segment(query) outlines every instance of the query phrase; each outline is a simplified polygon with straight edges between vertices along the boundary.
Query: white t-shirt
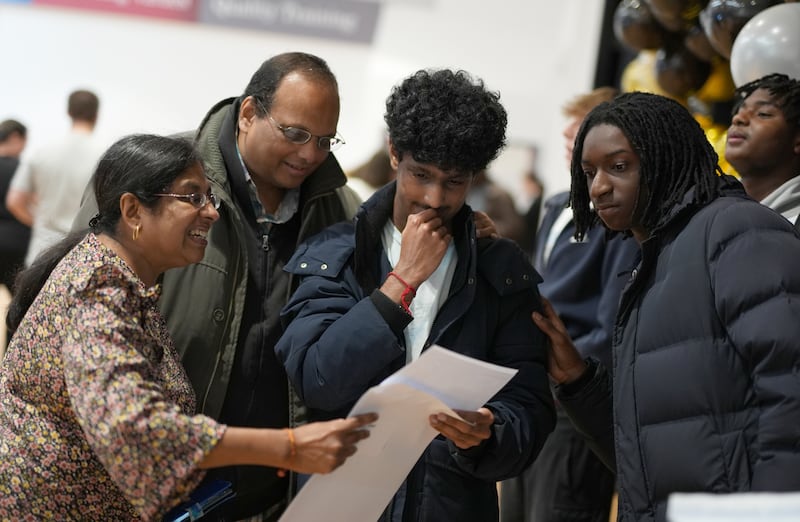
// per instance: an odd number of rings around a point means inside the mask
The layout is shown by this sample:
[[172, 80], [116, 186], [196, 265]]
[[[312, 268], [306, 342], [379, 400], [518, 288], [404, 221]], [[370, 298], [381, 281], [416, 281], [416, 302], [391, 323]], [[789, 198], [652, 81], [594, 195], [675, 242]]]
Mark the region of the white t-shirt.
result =
[[104, 148], [91, 134], [73, 130], [61, 140], [52, 143], [37, 150], [20, 164], [11, 182], [10, 188], [34, 194], [37, 201], [34, 216], [31, 239], [26, 259], [26, 265], [30, 265], [37, 255], [43, 250], [59, 241], [71, 230], [73, 221], [79, 210], [81, 198], [103, 152]]
[[760, 203], [780, 213], [793, 224], [796, 222], [800, 213], [800, 175], [791, 178], [763, 199]]

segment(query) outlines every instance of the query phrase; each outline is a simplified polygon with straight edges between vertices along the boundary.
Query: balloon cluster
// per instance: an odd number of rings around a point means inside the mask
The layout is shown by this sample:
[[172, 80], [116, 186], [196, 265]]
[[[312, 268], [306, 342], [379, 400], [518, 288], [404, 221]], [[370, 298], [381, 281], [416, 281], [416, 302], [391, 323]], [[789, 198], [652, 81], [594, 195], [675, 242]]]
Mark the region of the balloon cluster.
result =
[[613, 29], [616, 40], [638, 54], [623, 70], [620, 87], [624, 91], [642, 90], [669, 96], [683, 103], [692, 110], [712, 141], [724, 149], [724, 125], [713, 121], [714, 105], [731, 102], [735, 87], [770, 73], [779, 72], [800, 79], [800, 4], [793, 0], [620, 0], [613, 15]]
[[[738, 34], [749, 20], [758, 13], [784, 0], [622, 0], [614, 11], [613, 28], [617, 40], [634, 51], [655, 51], [653, 75], [662, 93], [683, 101], [700, 90], [712, 76], [730, 76], [729, 60], [734, 42]], [[732, 79], [726, 83], [720, 78], [714, 78], [715, 85], [723, 91], [705, 93], [717, 99], [731, 98], [733, 85]]]

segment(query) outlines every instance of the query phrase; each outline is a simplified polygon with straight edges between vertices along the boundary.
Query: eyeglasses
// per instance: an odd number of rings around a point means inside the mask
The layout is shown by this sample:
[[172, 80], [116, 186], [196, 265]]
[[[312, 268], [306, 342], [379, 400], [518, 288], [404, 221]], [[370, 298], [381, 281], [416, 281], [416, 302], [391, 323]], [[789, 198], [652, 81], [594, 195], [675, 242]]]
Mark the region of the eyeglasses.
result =
[[215, 194], [209, 192], [208, 194], [202, 193], [181, 194], [171, 193], [163, 193], [153, 194], [154, 196], [165, 197], [172, 197], [186, 201], [196, 208], [201, 209], [205, 207], [209, 202], [213, 205], [214, 209], [219, 209], [220, 205], [220, 201]]
[[319, 149], [326, 151], [335, 151], [346, 143], [338, 134], [334, 136], [317, 136], [302, 128], [282, 125], [275, 121], [263, 105], [261, 101], [254, 97], [257, 103], [275, 127], [281, 131], [286, 139], [290, 142], [298, 145], [302, 145], [308, 143], [312, 137], [317, 138], [317, 145]]

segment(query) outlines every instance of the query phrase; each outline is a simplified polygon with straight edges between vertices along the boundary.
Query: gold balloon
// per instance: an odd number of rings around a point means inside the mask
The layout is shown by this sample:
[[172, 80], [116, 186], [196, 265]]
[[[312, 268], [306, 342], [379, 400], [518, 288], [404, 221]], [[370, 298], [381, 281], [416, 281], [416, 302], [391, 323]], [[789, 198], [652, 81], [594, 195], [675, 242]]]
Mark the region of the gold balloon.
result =
[[735, 87], [731, 73], [729, 61], [721, 59], [712, 60], [712, 69], [708, 79], [693, 95], [704, 102], [709, 103], [728, 101], [732, 99], [735, 91]]
[[685, 105], [688, 101], [683, 98], [677, 98], [664, 91], [658, 84], [655, 73], [656, 56], [657, 50], [643, 50], [638, 53], [636, 57], [627, 64], [622, 73], [620, 80], [620, 87], [623, 92], [629, 92], [638, 91], [651, 93], [669, 97]]
[[704, 131], [709, 142], [719, 157], [718, 163], [723, 172], [734, 176], [738, 178], [739, 176], [733, 167], [729, 164], [725, 158], [725, 152], [728, 128], [723, 125], [715, 124], [711, 118], [707, 116], [699, 114], [693, 114], [696, 120]]

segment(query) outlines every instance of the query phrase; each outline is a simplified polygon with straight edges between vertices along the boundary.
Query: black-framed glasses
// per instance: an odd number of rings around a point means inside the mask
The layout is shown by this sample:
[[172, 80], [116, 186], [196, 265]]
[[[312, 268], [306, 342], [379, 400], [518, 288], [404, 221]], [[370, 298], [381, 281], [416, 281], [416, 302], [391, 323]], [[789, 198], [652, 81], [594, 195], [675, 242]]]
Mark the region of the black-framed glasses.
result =
[[210, 202], [215, 209], [219, 209], [220, 205], [220, 201], [215, 194], [210, 192], [208, 193], [193, 193], [189, 194], [163, 193], [153, 194], [154, 196], [165, 197], [173, 197], [187, 202], [198, 209], [202, 209]]
[[254, 98], [261, 109], [276, 128], [280, 130], [286, 139], [290, 142], [298, 145], [302, 145], [308, 143], [312, 137], [317, 138], [317, 145], [319, 149], [326, 151], [335, 151], [346, 143], [338, 133], [334, 136], [317, 136], [302, 128], [283, 125], [275, 121], [263, 105], [259, 98]]

